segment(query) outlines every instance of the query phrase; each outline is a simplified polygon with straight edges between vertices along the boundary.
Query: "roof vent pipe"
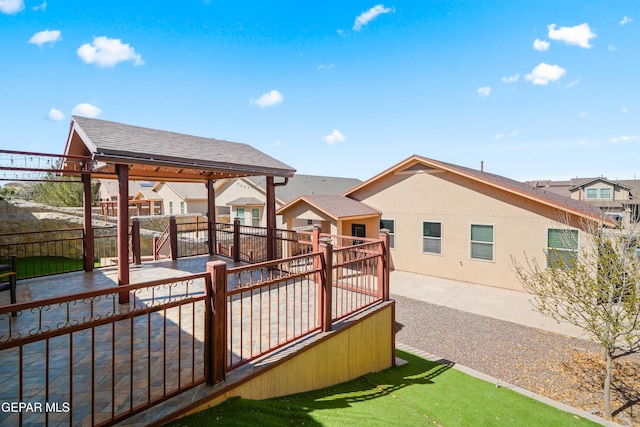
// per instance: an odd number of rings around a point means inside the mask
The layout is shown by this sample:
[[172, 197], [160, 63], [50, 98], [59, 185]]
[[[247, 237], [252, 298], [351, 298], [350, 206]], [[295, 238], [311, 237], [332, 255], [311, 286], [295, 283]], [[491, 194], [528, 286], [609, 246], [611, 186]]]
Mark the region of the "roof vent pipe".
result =
[[480, 164], [480, 171], [483, 172], [484, 172], [484, 161], [481, 161]]

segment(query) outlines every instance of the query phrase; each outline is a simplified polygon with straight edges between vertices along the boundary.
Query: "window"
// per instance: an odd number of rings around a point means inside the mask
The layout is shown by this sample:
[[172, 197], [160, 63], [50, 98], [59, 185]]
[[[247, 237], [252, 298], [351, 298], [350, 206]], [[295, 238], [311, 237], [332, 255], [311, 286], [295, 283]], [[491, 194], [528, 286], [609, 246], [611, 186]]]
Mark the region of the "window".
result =
[[548, 229], [547, 258], [547, 266], [550, 268], [571, 268], [577, 259], [578, 249], [578, 230], [554, 229]]
[[440, 222], [423, 222], [423, 252], [426, 253], [441, 254], [442, 227]]
[[173, 203], [171, 200], [169, 203], [169, 214], [172, 215], [173, 213]]
[[610, 200], [612, 199], [611, 195], [612, 193], [611, 188], [600, 188], [599, 191], [599, 198], [602, 199]]
[[254, 208], [252, 210], [252, 226], [257, 227], [260, 225], [260, 221], [259, 210], [260, 209]]
[[494, 231], [492, 225], [471, 225], [471, 258], [474, 259], [493, 261], [494, 257], [493, 254], [494, 244]]
[[237, 208], [236, 212], [236, 216], [239, 220], [240, 221], [240, 225], [244, 225], [244, 220], [245, 222], [244, 215], [245, 215], [244, 208]]
[[586, 200], [594, 200], [598, 199], [605, 200], [612, 200], [612, 188], [608, 187], [603, 188], [586, 188]]
[[380, 230], [385, 229], [390, 230], [388, 231], [389, 237], [389, 245], [392, 250], [395, 247], [394, 244], [395, 231], [394, 224], [395, 226], [394, 220], [390, 219], [381, 219], [380, 222]]
[[186, 202], [182, 201], [180, 203], [180, 213], [183, 214], [185, 213], [185, 203]]

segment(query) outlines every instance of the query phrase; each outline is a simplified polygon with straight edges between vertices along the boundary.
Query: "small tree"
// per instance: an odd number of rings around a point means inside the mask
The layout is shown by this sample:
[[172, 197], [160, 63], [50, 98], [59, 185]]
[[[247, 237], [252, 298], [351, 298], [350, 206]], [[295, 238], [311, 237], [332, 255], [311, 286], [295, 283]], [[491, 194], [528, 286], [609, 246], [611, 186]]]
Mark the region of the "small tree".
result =
[[638, 244], [640, 240], [631, 227], [606, 228], [602, 221], [582, 222], [583, 231], [578, 248], [577, 230], [566, 227], [554, 237], [559, 241], [555, 249], [549, 249], [546, 254], [547, 265], [542, 267], [535, 258], [528, 258], [523, 266], [512, 258], [516, 273], [526, 290], [534, 295], [534, 309], [559, 321], [565, 321], [582, 328], [590, 339], [601, 345], [606, 362], [603, 394], [606, 417], [612, 418], [610, 390], [612, 379], [613, 360], [623, 354], [638, 351], [640, 342], [640, 264]]

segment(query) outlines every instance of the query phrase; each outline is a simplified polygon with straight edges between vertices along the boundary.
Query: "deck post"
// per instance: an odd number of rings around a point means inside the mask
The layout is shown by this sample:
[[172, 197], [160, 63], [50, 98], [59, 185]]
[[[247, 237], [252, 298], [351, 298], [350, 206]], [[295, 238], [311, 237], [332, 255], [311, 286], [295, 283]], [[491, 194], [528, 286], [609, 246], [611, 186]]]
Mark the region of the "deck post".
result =
[[379, 262], [379, 267], [378, 282], [380, 285], [378, 291], [383, 300], [384, 301], [388, 301], [390, 297], [390, 239], [389, 230], [385, 229], [381, 229], [379, 235], [380, 240], [382, 240], [382, 244], [380, 250], [381, 254], [381, 258]]
[[227, 349], [226, 320], [227, 322], [226, 305], [227, 276], [226, 269], [226, 262], [218, 260], [206, 263], [207, 271], [212, 277], [206, 290], [208, 296], [207, 300], [205, 332], [205, 374], [208, 384], [215, 384], [225, 380]]
[[141, 259], [141, 248], [140, 227], [140, 223], [138, 218], [134, 218], [132, 221], [131, 236], [131, 242], [133, 258], [134, 265], [141, 265], [142, 260]]
[[235, 218], [233, 225], [233, 247], [232, 245], [233, 251], [233, 258], [234, 262], [239, 262], [241, 253], [240, 248], [241, 243], [240, 234], [240, 222], [239, 218]]
[[209, 255], [216, 255], [216, 251], [217, 247], [216, 242], [216, 217], [215, 194], [214, 179], [208, 179], [206, 184], [207, 188], [208, 200], [208, 211], [207, 215], [208, 219], [208, 245]]
[[94, 239], [92, 223], [92, 202], [91, 179], [90, 174], [82, 174], [83, 190], [83, 215], [84, 241], [83, 259], [84, 269], [85, 272], [89, 272], [93, 271], [94, 261]]
[[323, 260], [324, 271], [322, 283], [322, 291], [320, 294], [320, 306], [322, 311], [321, 322], [322, 331], [325, 332], [331, 331], [332, 327], [332, 293], [333, 277], [332, 273], [333, 269], [333, 247], [330, 238], [326, 239], [323, 239], [320, 245], [320, 250], [322, 254]]
[[169, 219], [169, 227], [170, 251], [172, 260], [178, 260], [178, 240], [177, 225], [176, 218], [172, 215]]
[[[129, 220], [128, 203], [128, 170], [129, 166], [125, 164], [116, 164], [115, 167], [118, 178], [118, 186], [119, 190], [117, 198], [117, 242], [118, 264], [118, 286], [124, 286], [130, 284], [129, 265], [129, 246], [128, 225]], [[120, 292], [118, 301], [122, 304], [129, 302], [129, 292]]]
[[275, 187], [274, 176], [266, 176], [266, 199], [267, 221], [266, 225], [267, 231], [267, 260], [270, 261], [276, 259], [275, 242], [276, 218]]
[[[317, 295], [321, 295], [322, 291], [322, 277], [325, 273], [321, 272], [322, 266], [322, 261], [321, 257], [315, 256], [313, 258], [313, 266], [314, 270], [319, 272], [314, 274], [314, 281], [316, 284], [316, 289]], [[314, 226], [311, 236], [311, 252], [315, 253], [319, 252], [320, 236], [320, 227]], [[321, 303], [318, 306], [318, 317], [322, 320], [322, 311], [323, 309]]]

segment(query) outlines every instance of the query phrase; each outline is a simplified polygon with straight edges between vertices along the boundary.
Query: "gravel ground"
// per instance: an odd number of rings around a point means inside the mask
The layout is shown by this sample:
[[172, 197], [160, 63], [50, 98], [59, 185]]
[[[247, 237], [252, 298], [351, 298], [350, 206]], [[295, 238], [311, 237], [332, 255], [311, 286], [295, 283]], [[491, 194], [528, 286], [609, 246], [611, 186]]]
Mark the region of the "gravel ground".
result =
[[[453, 309], [399, 296], [392, 296], [396, 301], [396, 341], [405, 344], [471, 368], [499, 379], [562, 402], [574, 407], [602, 415], [602, 379], [593, 374], [593, 368], [598, 369], [602, 359], [597, 345], [587, 341]], [[612, 391], [612, 407], [616, 421], [625, 425], [640, 426], [640, 357], [636, 354], [616, 359], [619, 365], [614, 383], [618, 384], [618, 389]]]

